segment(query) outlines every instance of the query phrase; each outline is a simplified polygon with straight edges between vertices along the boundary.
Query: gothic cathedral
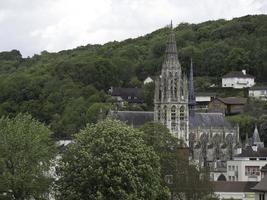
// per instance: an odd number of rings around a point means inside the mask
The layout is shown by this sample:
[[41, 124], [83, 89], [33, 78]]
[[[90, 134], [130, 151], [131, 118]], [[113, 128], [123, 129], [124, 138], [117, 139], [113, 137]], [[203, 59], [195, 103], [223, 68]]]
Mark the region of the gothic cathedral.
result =
[[182, 72], [180, 63], [178, 59], [176, 43], [175, 39], [175, 35], [172, 29], [167, 43], [164, 61], [162, 65], [161, 75], [160, 75], [155, 82], [155, 87], [154, 110], [154, 121], [159, 122], [163, 124], [168, 127], [172, 134], [178, 138], [183, 139], [188, 145], [189, 135], [189, 120], [188, 97], [188, 87], [187, 78]]

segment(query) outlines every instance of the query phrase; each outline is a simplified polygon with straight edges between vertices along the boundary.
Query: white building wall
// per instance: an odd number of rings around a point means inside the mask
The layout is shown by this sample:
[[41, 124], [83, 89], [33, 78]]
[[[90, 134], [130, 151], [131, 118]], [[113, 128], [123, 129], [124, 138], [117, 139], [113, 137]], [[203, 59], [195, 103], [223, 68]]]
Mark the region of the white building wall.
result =
[[261, 179], [261, 174], [259, 173], [258, 175], [252, 176], [246, 175], [245, 171], [245, 167], [248, 166], [257, 166], [260, 168], [267, 164], [267, 160], [247, 160], [243, 159], [245, 160], [235, 160], [227, 161], [227, 181], [260, 181]]
[[[256, 192], [255, 196], [255, 200], [260, 200], [260, 194], [263, 194], [263, 192]], [[265, 199], [267, 199], [267, 193], [265, 191], [264, 196], [265, 194]]]
[[254, 78], [241, 78], [236, 77], [232, 78], [222, 78], [222, 87], [230, 87], [238, 89], [244, 88], [251, 87], [255, 85]]
[[196, 102], [210, 102], [211, 101], [211, 97], [209, 96], [196, 96]]
[[258, 99], [267, 100], [267, 89], [265, 90], [249, 90], [249, 97], [257, 98]]

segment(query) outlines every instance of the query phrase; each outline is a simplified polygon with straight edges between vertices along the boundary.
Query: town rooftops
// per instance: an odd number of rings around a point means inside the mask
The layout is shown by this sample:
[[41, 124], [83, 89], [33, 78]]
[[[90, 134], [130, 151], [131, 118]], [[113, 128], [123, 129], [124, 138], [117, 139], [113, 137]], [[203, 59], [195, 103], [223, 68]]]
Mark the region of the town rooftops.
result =
[[263, 172], [267, 172], [267, 164], [265, 165], [261, 168], [262, 173]]
[[258, 148], [257, 151], [254, 151], [252, 148], [252, 146], [248, 146], [244, 149], [242, 149], [242, 153], [236, 155], [235, 157], [243, 158], [248, 157], [265, 157], [266, 159], [267, 155], [267, 148]]
[[261, 179], [261, 180], [257, 185], [252, 188], [252, 190], [259, 191], [267, 192], [267, 176], [265, 176], [265, 177]]
[[217, 192], [241, 192], [239, 193], [246, 192], [253, 192], [253, 190], [251, 188], [255, 187], [258, 182], [248, 182], [232, 181], [234, 182], [226, 181], [215, 181], [217, 182], [213, 182], [214, 186], [214, 191]]
[[244, 72], [240, 71], [234, 71], [230, 72], [223, 76], [222, 78], [254, 78], [254, 76], [247, 74], [243, 71]]
[[125, 88], [115, 87], [111, 87], [110, 92], [111, 96], [120, 96], [124, 97], [133, 96], [137, 96], [135, 97], [139, 96], [140, 90], [139, 88]]
[[222, 113], [195, 113], [195, 115], [191, 116], [190, 115], [189, 123], [189, 127], [192, 128], [202, 128], [206, 127], [207, 128], [218, 127], [222, 128], [223, 127], [231, 128], [232, 127], [230, 123], [227, 121]]
[[116, 119], [117, 119], [124, 122], [129, 125], [134, 127], [138, 127], [148, 122], [150, 122], [154, 120], [154, 113], [149, 111], [111, 111], [110, 115]]
[[219, 98], [220, 97], [216, 98], [218, 100], [227, 105], [242, 105], [246, 104], [247, 100], [247, 98], [235, 97]]
[[[190, 116], [189, 125], [190, 128], [195, 128], [193, 129], [206, 127], [213, 128], [221, 128], [223, 127], [228, 128], [232, 128], [231, 124], [227, 121], [222, 113], [195, 113], [195, 115], [194, 116]], [[110, 114], [114, 118], [124, 122], [134, 127], [138, 127], [148, 122], [154, 121], [154, 112], [152, 111], [111, 111]]]

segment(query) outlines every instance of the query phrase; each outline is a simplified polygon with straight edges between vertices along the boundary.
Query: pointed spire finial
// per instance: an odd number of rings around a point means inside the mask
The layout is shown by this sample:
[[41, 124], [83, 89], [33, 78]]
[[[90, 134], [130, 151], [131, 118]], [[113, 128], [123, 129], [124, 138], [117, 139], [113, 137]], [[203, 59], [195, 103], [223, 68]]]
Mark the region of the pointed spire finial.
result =
[[172, 19], [171, 21], [170, 28], [173, 29]]
[[189, 79], [189, 108], [190, 114], [193, 114], [194, 116], [195, 105], [196, 107], [196, 102], [194, 90], [193, 77], [193, 65], [192, 56], [191, 58], [190, 72]]

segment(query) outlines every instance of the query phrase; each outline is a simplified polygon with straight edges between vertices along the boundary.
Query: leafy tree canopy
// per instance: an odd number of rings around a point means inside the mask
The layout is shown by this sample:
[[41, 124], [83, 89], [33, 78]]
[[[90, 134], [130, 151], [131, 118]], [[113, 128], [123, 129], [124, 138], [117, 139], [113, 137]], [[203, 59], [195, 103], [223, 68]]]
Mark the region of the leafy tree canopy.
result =
[[168, 195], [168, 192], [163, 189], [160, 184], [160, 168], [158, 156], [154, 153], [153, 149], [145, 145], [141, 133], [137, 130], [129, 127], [121, 122], [107, 119], [94, 125], [89, 123], [85, 129], [81, 130], [76, 136], [73, 144], [71, 144], [64, 155], [58, 171], [59, 178], [58, 185], [59, 199], [82, 199], [113, 200], [121, 199], [130, 200], [162, 199], [162, 194]]
[[4, 198], [17, 200], [36, 199], [42, 199], [46, 191], [47, 193], [52, 179], [45, 173], [49, 170], [54, 153], [55, 148], [51, 139], [51, 133], [49, 129], [41, 123], [35, 120], [29, 114], [18, 114], [14, 119], [3, 117], [0, 120], [0, 199]]

